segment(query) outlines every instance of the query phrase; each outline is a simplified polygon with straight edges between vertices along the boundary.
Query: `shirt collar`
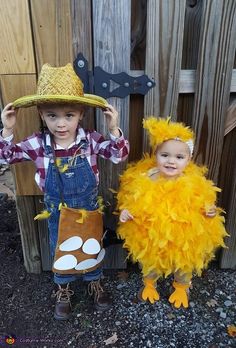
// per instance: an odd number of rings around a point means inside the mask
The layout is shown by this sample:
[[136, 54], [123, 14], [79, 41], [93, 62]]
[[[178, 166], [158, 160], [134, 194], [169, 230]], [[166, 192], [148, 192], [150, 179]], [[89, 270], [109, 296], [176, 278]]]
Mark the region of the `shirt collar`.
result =
[[[74, 145], [78, 145], [81, 141], [81, 140], [86, 138], [86, 136], [85, 132], [83, 128], [79, 127], [77, 131], [78, 132], [76, 138], [76, 140], [67, 147], [67, 149], [72, 148]], [[51, 146], [51, 141], [49, 133], [47, 133], [49, 132], [45, 133], [46, 137], [46, 146]], [[65, 149], [59, 145], [56, 144], [56, 150], [63, 149]]]

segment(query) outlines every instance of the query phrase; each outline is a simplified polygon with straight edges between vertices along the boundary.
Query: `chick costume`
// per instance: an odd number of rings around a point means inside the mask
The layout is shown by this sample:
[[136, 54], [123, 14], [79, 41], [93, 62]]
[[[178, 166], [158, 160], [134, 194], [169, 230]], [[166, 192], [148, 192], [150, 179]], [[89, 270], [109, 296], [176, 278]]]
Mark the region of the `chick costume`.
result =
[[[203, 269], [214, 256], [215, 249], [224, 245], [223, 239], [227, 234], [223, 226], [224, 219], [220, 214], [221, 210], [217, 209], [216, 216], [212, 218], [203, 214], [216, 203], [216, 194], [221, 190], [214, 186], [213, 182], [205, 178], [206, 169], [195, 165], [191, 160], [186, 167], [182, 175], [172, 181], [160, 176], [155, 180], [151, 179], [151, 173], [156, 171], [156, 157], [148, 156], [129, 167], [122, 175], [120, 189], [117, 196], [119, 210], [127, 209], [135, 219], [119, 224], [118, 231], [119, 236], [124, 240], [124, 245], [128, 250], [133, 260], [141, 263], [145, 286], [141, 297], [152, 302], [159, 299], [159, 295], [156, 290], [154, 284], [155, 280], [162, 276], [166, 277], [172, 273], [177, 273], [181, 275], [189, 275], [189, 281], [193, 273], [200, 275]], [[180, 140], [189, 145], [194, 137], [190, 129], [179, 123], [175, 123], [162, 119], [158, 120], [152, 117], [144, 121], [144, 127], [149, 130], [151, 143], [154, 149], [164, 141], [171, 139]], [[187, 290], [190, 284], [182, 284], [175, 281], [173, 285], [175, 291], [169, 299], [177, 308], [181, 306], [188, 307], [188, 301]]]

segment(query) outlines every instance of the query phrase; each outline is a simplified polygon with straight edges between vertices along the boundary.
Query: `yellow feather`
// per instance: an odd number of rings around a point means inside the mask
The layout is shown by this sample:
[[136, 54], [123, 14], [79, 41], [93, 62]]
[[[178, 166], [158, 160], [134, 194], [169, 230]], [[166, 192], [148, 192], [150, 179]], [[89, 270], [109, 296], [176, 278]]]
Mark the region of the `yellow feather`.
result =
[[45, 210], [43, 211], [39, 214], [37, 214], [34, 218], [34, 220], [41, 220], [49, 218], [51, 214], [49, 211]]
[[223, 211], [218, 208], [215, 218], [209, 218], [204, 215], [205, 208], [214, 205], [216, 201], [216, 194], [219, 190], [214, 186], [213, 182], [205, 178], [206, 168], [198, 166], [191, 162], [185, 169], [184, 175], [175, 180], [168, 180], [160, 178], [155, 181], [151, 180], [147, 174], [148, 170], [155, 167], [155, 156], [147, 156], [135, 164], [131, 164], [121, 177], [121, 184], [117, 196], [119, 210], [127, 208], [134, 217], [134, 220], [119, 224], [117, 233], [125, 241], [125, 245], [134, 260], [140, 262], [142, 266], [142, 271], [144, 275], [154, 271], [158, 277], [169, 275], [177, 269], [183, 272], [200, 274], [202, 270], [214, 256], [216, 249], [224, 244], [224, 238], [227, 234], [223, 225], [224, 217], [220, 215]]

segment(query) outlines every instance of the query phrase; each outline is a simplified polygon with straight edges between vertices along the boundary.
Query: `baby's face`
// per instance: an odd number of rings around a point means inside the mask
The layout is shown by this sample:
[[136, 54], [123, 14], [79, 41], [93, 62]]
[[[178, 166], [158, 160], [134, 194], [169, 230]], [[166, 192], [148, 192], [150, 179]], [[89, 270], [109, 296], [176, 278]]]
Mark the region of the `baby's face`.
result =
[[184, 142], [177, 140], [169, 140], [159, 145], [156, 151], [157, 166], [161, 175], [167, 178], [176, 178], [181, 175], [183, 171], [186, 167], [190, 160], [190, 152], [188, 146]]

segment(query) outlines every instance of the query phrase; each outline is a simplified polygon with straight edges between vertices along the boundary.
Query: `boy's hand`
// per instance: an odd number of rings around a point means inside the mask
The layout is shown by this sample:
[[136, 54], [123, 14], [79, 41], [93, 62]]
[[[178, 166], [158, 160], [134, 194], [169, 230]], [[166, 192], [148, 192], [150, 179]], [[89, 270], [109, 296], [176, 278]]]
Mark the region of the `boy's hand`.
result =
[[119, 218], [121, 222], [127, 222], [129, 220], [133, 220], [133, 217], [128, 210], [124, 209], [125, 210], [122, 210]]
[[116, 109], [111, 105], [109, 104], [104, 112], [104, 114], [106, 118], [107, 126], [109, 130], [109, 132], [113, 135], [117, 137], [120, 137], [120, 132], [118, 128], [118, 113]]
[[3, 129], [2, 134], [3, 138], [7, 137], [13, 134], [13, 130], [16, 123], [16, 117], [17, 111], [12, 105], [14, 104], [10, 103], [6, 105], [2, 111], [1, 116], [2, 123], [3, 125]]

